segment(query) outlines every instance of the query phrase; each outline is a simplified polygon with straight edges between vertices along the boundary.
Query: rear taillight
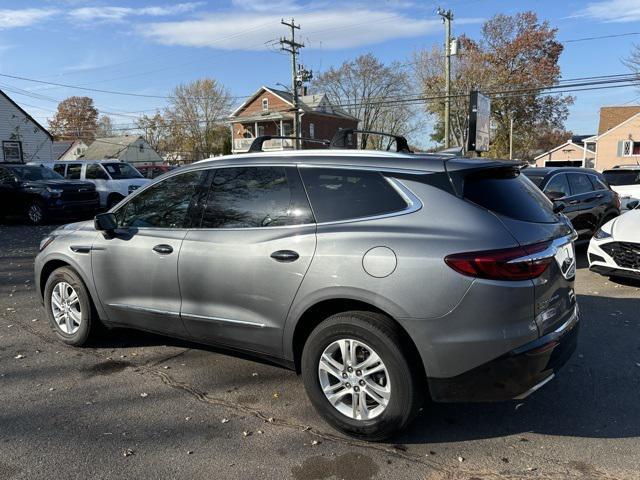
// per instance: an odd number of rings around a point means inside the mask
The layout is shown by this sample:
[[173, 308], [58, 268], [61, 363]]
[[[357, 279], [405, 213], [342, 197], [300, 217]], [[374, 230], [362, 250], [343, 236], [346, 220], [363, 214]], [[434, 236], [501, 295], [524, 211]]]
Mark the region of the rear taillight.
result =
[[553, 260], [553, 256], [540, 256], [536, 255], [546, 250], [552, 242], [544, 242], [525, 246], [497, 250], [470, 252], [450, 255], [445, 257], [445, 261], [451, 268], [464, 275], [480, 278], [498, 280], [527, 280], [537, 278], [546, 270]]
[[621, 200], [618, 194], [616, 193], [614, 193], [614, 196], [616, 204], [616, 208], [619, 210], [621, 207]]

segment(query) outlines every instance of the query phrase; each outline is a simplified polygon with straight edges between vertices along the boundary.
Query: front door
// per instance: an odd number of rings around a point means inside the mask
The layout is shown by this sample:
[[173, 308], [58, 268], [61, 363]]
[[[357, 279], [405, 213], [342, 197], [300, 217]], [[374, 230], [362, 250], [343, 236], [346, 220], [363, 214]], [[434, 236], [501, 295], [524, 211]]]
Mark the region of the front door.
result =
[[597, 195], [591, 182], [588, 175], [580, 173], [568, 173], [567, 175], [572, 194], [569, 200], [569, 213], [573, 225], [581, 238], [590, 238], [597, 226], [600, 215], [600, 200]]
[[194, 205], [194, 200], [205, 174], [201, 171], [192, 171], [172, 176], [134, 195], [116, 211], [119, 228], [113, 235], [99, 235], [92, 248], [92, 264], [94, 280], [98, 295], [110, 321], [152, 331], [182, 335], [186, 333], [179, 314], [181, 301], [177, 275], [178, 259], [182, 243], [190, 223], [190, 212]]
[[198, 340], [235, 346], [277, 356], [282, 354], [282, 334], [287, 314], [314, 254], [316, 241], [314, 220], [297, 169], [293, 167], [257, 166], [218, 168], [211, 171], [212, 181], [200, 227], [190, 230], [184, 240], [179, 260], [178, 275], [182, 296], [181, 316], [189, 333]]

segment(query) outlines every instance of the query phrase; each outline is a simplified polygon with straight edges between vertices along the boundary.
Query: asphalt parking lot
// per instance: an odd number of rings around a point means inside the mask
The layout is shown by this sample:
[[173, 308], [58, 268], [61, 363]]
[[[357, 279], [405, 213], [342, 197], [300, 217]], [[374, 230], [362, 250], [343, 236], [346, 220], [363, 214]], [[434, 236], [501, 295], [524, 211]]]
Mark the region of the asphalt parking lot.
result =
[[556, 379], [525, 400], [496, 404], [428, 404], [407, 433], [390, 443], [370, 444], [346, 438], [332, 430], [316, 415], [306, 397], [300, 380], [294, 373], [275, 366], [188, 343], [125, 330], [112, 332], [94, 348], [74, 349], [57, 342], [50, 331], [33, 285], [32, 265], [39, 240], [55, 226], [32, 227], [0, 223], [0, 479], [69, 478], [174, 478], [207, 479], [245, 478], [342, 479], [468, 479], [541, 478], [612, 479], [640, 478], [640, 284], [617, 283], [587, 271], [585, 249], [581, 250], [576, 292], [583, 317], [578, 350]]

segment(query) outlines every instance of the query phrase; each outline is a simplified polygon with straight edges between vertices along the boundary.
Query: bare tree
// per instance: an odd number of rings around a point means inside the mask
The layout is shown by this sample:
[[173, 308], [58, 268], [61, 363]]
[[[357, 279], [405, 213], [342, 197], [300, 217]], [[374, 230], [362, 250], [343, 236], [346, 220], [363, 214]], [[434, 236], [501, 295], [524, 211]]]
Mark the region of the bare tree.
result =
[[110, 137], [114, 136], [113, 124], [111, 118], [106, 115], [102, 115], [99, 119], [97, 123], [97, 127], [95, 135], [98, 138]]
[[166, 119], [171, 129], [171, 133], [180, 150], [191, 153], [191, 160], [197, 160], [217, 154], [222, 153], [228, 132], [228, 128], [223, 125], [231, 107], [231, 97], [226, 88], [214, 79], [201, 79], [190, 83], [177, 86], [170, 97], [168, 106], [165, 112]]
[[[380, 62], [373, 54], [369, 53], [347, 62], [336, 68], [331, 68], [317, 77], [312, 84], [313, 91], [317, 93], [326, 93], [330, 101], [360, 120], [359, 128], [365, 130], [380, 130], [390, 133], [406, 135], [417, 128], [414, 123], [415, 113], [412, 106], [391, 101], [406, 97], [410, 90], [409, 77], [397, 61], [387, 66]], [[360, 135], [359, 147], [363, 149], [370, 147], [379, 148], [385, 140], [371, 138], [367, 135]]]

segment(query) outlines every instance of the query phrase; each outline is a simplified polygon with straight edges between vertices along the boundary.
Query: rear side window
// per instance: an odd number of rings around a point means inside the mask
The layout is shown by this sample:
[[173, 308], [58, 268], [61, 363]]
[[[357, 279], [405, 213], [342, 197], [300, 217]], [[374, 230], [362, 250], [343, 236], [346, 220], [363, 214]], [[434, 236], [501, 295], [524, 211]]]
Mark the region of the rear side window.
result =
[[222, 168], [215, 170], [202, 220], [202, 228], [249, 228], [283, 226], [313, 223], [313, 217], [297, 170], [293, 168], [263, 166], [257, 167]]
[[328, 222], [376, 216], [401, 211], [407, 208], [407, 203], [393, 186], [379, 172], [354, 170], [321, 168], [301, 168], [300, 170], [317, 222]]
[[567, 174], [572, 193], [572, 195], [578, 195], [591, 192], [595, 189], [588, 176], [583, 174], [574, 173]]
[[65, 169], [66, 165], [62, 164], [56, 164], [58, 165], [54, 165], [53, 168], [54, 171], [62, 176], [66, 175], [65, 174]]
[[464, 180], [464, 197], [474, 203], [496, 213], [522, 221], [538, 223], [553, 223], [557, 220], [553, 210], [553, 205], [537, 187], [517, 169], [509, 168], [495, 168], [485, 170], [467, 175]]
[[68, 164], [66, 172], [66, 178], [69, 179], [80, 179], [81, 175], [82, 164]]

